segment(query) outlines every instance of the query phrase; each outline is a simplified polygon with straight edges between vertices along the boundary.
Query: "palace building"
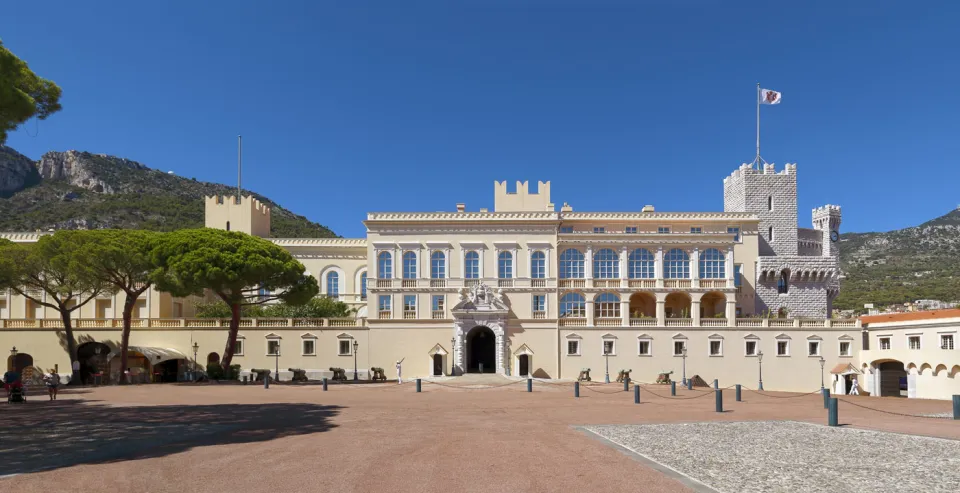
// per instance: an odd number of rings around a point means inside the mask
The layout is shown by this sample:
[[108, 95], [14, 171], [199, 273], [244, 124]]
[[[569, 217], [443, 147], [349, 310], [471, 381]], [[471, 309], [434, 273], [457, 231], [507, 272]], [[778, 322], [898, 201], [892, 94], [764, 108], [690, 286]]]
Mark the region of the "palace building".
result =
[[[820, 388], [823, 372], [847, 363], [859, 371], [862, 341], [860, 321], [831, 319], [832, 302], [839, 292], [838, 238], [841, 208], [829, 204], [811, 211], [811, 228], [798, 228], [797, 165], [752, 167], [746, 163], [723, 180], [723, 212], [665, 212], [648, 205], [634, 212], [579, 212], [566, 202], [558, 208], [551, 199], [551, 182], [539, 182], [535, 192], [523, 181], [510, 191], [506, 182], [494, 183], [494, 209], [468, 210], [464, 203], [449, 212], [370, 212], [365, 219], [366, 237], [354, 239], [268, 238], [294, 255], [318, 280], [322, 294], [342, 300], [357, 310], [351, 319], [244, 319], [234, 359], [245, 371], [256, 368], [300, 368], [316, 379], [336, 366], [366, 377], [371, 367], [385, 367], [389, 376], [396, 361], [403, 360], [404, 376], [457, 375], [482, 371], [514, 376], [573, 379], [586, 367], [595, 381], [621, 369], [632, 369], [634, 381], [653, 381], [659, 372], [673, 372], [674, 380], [697, 375], [706, 380], [757, 386], [762, 375], [766, 390], [811, 391]], [[194, 318], [193, 302], [150, 290], [140, 300], [130, 344], [144, 373], [164, 368], [170, 378], [185, 371], [195, 358], [201, 364], [219, 360], [226, 336], [226, 321]], [[0, 299], [0, 344], [19, 349], [11, 364], [69, 368], [70, 361], [59, 343], [57, 314], [9, 292]], [[103, 370], [115, 379], [122, 296], [104, 295], [80, 309], [74, 325], [86, 371]], [[211, 197], [206, 200], [206, 226], [270, 237], [270, 210], [251, 197]], [[36, 241], [40, 233], [7, 233], [2, 236], [15, 241]]]

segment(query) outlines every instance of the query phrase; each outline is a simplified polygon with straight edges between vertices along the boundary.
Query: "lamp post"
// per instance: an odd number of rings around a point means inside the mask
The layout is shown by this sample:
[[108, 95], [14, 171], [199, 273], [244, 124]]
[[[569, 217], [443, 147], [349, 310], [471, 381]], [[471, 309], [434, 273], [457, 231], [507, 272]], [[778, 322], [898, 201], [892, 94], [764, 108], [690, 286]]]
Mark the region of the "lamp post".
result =
[[685, 360], [687, 356], [687, 350], [685, 342], [684, 341], [683, 346], [681, 352], [683, 368], [682, 379], [682, 384], [685, 385], [687, 384], [687, 380], [685, 374]]
[[762, 374], [762, 363], [763, 353], [764, 352], [760, 351], [757, 354], [758, 359], [759, 377], [759, 381], [758, 390], [762, 391], [763, 389]]
[[197, 355], [199, 347], [198, 343], [195, 341], [192, 347], [193, 348], [194, 360], [194, 366], [193, 371], [191, 376], [191, 380], [194, 381], [196, 380], [196, 373], [198, 365], [197, 359]]
[[821, 369], [821, 391], [823, 391], [824, 387], [824, 373], [825, 359], [821, 356], [819, 360], [819, 362]]
[[12, 371], [16, 370], [16, 362], [15, 360], [18, 353], [16, 346], [15, 347], [14, 345], [10, 351], [11, 356], [10, 363], [11, 366], [8, 368], [11, 372]]
[[455, 376], [455, 337], [451, 337], [451, 350], [450, 352], [451, 356], [451, 367], [450, 376]]
[[280, 339], [276, 340], [275, 364], [275, 376], [274, 378], [275, 382], [279, 382], [279, 360], [281, 349]]
[[609, 351], [607, 351], [606, 345], [604, 345], [605, 367], [605, 383], [610, 383], [609, 372]]
[[358, 341], [354, 340], [353, 345], [353, 350], [355, 362], [354, 382], [358, 382], [358, 375], [357, 356], [357, 352], [359, 344]]
[[[102, 351], [102, 347], [100, 344], [96, 344], [94, 348], [95, 358], [99, 365], [99, 357]], [[102, 382], [102, 375], [98, 376], [94, 373], [94, 381], [96, 385], [100, 385]], [[96, 373], [102, 373], [101, 371]]]

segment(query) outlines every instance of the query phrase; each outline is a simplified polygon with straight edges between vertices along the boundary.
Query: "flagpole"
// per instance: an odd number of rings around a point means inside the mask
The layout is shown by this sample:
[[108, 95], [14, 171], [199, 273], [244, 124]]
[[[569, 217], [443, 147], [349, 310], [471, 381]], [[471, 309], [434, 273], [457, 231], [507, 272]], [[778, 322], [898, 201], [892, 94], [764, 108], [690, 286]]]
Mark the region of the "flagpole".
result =
[[757, 164], [757, 168], [761, 170], [762, 164], [761, 166], [762, 161], [760, 155], [760, 90], [760, 85], [761, 84], [757, 83], [756, 110], [756, 119], [757, 123], [756, 130], [756, 156], [755, 161]]

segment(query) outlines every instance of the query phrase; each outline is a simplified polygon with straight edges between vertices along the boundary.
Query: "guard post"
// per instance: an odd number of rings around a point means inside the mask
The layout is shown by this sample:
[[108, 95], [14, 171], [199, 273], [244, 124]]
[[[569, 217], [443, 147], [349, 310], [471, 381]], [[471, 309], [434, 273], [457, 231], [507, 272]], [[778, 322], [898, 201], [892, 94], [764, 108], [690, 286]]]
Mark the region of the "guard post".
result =
[[737, 402], [741, 402], [741, 386], [740, 384], [736, 384], [735, 389], [735, 399]]
[[838, 426], [838, 398], [833, 397], [829, 398], [828, 417], [828, 425], [832, 427]]
[[715, 411], [719, 413], [723, 413], [723, 399], [722, 395], [723, 391], [720, 389], [715, 389]]
[[421, 392], [421, 380], [422, 379], [418, 378], [416, 380], [416, 392], [419, 393]]

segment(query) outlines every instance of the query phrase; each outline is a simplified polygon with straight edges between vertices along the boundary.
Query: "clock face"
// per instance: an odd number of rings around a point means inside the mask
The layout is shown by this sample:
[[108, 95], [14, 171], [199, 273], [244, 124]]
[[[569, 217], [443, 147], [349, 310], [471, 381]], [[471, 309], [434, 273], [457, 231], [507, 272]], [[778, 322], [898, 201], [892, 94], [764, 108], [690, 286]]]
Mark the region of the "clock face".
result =
[[839, 235], [837, 231], [831, 231], [830, 236], [831, 241], [836, 242], [839, 240]]

